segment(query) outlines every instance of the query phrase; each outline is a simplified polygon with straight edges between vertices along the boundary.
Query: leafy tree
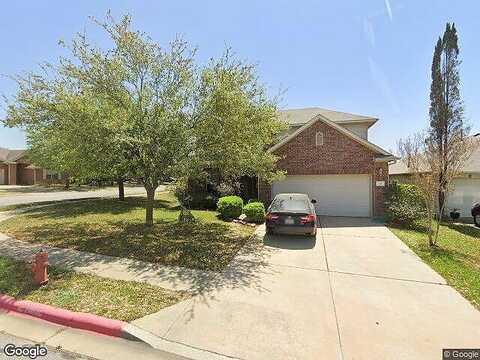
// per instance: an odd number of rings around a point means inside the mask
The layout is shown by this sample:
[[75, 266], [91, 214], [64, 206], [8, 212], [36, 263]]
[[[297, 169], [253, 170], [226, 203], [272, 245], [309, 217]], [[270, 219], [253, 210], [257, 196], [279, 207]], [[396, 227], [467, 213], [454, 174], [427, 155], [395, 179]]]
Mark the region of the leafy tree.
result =
[[469, 129], [465, 124], [463, 120], [463, 103], [460, 96], [459, 86], [460, 84], [459, 67], [460, 63], [457, 31], [454, 24], [447, 23], [443, 38], [439, 38], [436, 44], [433, 57], [431, 73], [432, 79], [430, 97], [430, 136], [438, 151], [437, 152], [440, 159], [440, 170], [438, 174], [439, 189], [437, 194], [440, 213], [443, 215], [445, 206], [447, 189], [450, 185], [448, 182], [450, 178], [448, 174], [450, 163], [449, 158], [452, 152], [456, 152], [453, 148], [457, 143], [457, 138], [468, 135]]
[[123, 179], [126, 174], [125, 159], [119, 157], [117, 152], [113, 151], [118, 145], [113, 136], [119, 114], [106, 103], [97, 98], [62, 73], [61, 68], [49, 65], [43, 69], [53, 70], [53, 76], [48, 76], [47, 72], [40, 74], [28, 74], [24, 77], [18, 76], [14, 78], [19, 88], [14, 102], [9, 104], [5, 123], [10, 126], [21, 126], [25, 128], [30, 151], [29, 156], [34, 163], [45, 168], [53, 169], [80, 179], [116, 179], [119, 184], [119, 197], [123, 200]]
[[94, 20], [108, 35], [113, 44], [111, 49], [105, 50], [93, 46], [83, 34], [78, 34], [67, 48], [71, 56], [62, 58], [58, 66], [49, 66], [53, 76], [31, 74], [25, 78], [18, 78], [19, 90], [14, 102], [9, 107], [7, 125], [25, 125], [32, 149], [38, 150], [38, 161], [76, 176], [101, 175], [122, 178], [126, 176], [141, 180], [147, 192], [146, 213], [146, 225], [153, 225], [153, 203], [156, 190], [160, 183], [175, 178], [180, 180], [194, 176], [199, 178], [215, 174], [224, 179], [234, 180], [246, 175], [270, 179], [281, 174], [275, 168], [276, 156], [265, 151], [284, 127], [277, 119], [276, 101], [267, 97], [265, 88], [259, 84], [253, 66], [234, 59], [228, 50], [220, 60], [213, 60], [199, 73], [193, 62], [195, 53], [182, 39], [175, 39], [168, 48], [162, 48], [142, 32], [130, 30], [131, 18], [126, 16], [118, 23], [108, 14], [105, 22]]
[[[437, 141], [428, 133], [423, 132], [399, 142], [399, 151], [404, 162], [408, 165], [412, 178], [413, 184], [416, 185], [416, 195], [420, 196], [422, 200], [422, 204], [425, 205], [428, 232], [429, 246], [436, 246], [439, 234], [439, 229], [442, 219], [442, 213], [438, 207], [438, 196], [440, 189], [444, 191], [444, 195], [447, 196], [453, 191], [453, 179], [460, 175], [464, 166], [473, 152], [478, 147], [478, 143], [473, 137], [466, 137], [458, 133], [449, 139], [451, 146], [447, 160], [443, 156], [443, 151], [438, 145]], [[448, 162], [446, 168], [444, 161]], [[449, 170], [446, 173], [445, 168]]]
[[195, 173], [206, 177], [214, 175], [225, 181], [234, 181], [243, 176], [258, 176], [264, 179], [271, 179], [282, 174], [275, 167], [277, 157], [273, 154], [266, 151], [269, 145], [273, 143], [280, 132], [285, 129], [285, 125], [278, 121], [276, 98], [271, 99], [267, 95], [265, 87], [258, 82], [255, 66], [236, 59], [228, 49], [220, 59], [212, 60], [201, 72], [195, 106], [195, 120], [193, 130], [193, 160]]
[[113, 49], [107, 51], [93, 47], [84, 35], [78, 35], [71, 45], [73, 60], [62, 60], [66, 75], [77, 80], [82, 85], [122, 114], [115, 139], [128, 162], [128, 169], [132, 176], [141, 180], [147, 192], [146, 215], [146, 225], [153, 226], [153, 203], [156, 190], [160, 183], [175, 175], [186, 157], [188, 149], [185, 145], [188, 141], [191, 118], [188, 111], [190, 103], [194, 70], [193, 59], [194, 51], [189, 50], [185, 42], [180, 39], [173, 40], [169, 49], [161, 48], [143, 33], [130, 30], [131, 17], [125, 16], [118, 24], [109, 14], [105, 22], [96, 21], [108, 34], [113, 43]]

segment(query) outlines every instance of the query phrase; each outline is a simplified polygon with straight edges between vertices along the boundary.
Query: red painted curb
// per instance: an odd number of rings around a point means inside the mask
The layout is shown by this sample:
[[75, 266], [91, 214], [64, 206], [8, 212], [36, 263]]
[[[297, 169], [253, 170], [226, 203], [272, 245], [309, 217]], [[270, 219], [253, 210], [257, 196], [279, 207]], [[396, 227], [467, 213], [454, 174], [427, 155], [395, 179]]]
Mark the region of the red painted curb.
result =
[[110, 319], [87, 313], [74, 312], [51, 306], [24, 300], [17, 300], [9, 296], [0, 294], [0, 307], [6, 310], [28, 315], [44, 320], [66, 326], [95, 332], [111, 336], [119, 337], [123, 337], [123, 329], [128, 323], [122, 321]]

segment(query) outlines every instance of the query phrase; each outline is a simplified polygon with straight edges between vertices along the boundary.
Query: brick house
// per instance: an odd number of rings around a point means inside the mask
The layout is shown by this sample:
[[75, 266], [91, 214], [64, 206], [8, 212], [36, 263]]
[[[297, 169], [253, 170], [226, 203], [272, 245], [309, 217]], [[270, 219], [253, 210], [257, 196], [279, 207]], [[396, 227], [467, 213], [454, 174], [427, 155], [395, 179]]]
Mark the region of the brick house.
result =
[[396, 160], [394, 156], [368, 140], [368, 129], [379, 120], [371, 117], [317, 108], [307, 108], [281, 111], [278, 116], [289, 125], [289, 129], [269, 151], [280, 157], [278, 167], [286, 172], [286, 178], [269, 184], [262, 181], [258, 182], [258, 198], [267, 203], [278, 193], [292, 192], [308, 194], [310, 198], [317, 200], [316, 209], [318, 215], [371, 217], [383, 215], [385, 190], [388, 183], [388, 165]]
[[61, 178], [58, 173], [49, 171], [33, 165], [28, 159], [26, 155], [26, 150], [13, 150], [4, 148], [0, 148], [0, 185], [33, 185]]

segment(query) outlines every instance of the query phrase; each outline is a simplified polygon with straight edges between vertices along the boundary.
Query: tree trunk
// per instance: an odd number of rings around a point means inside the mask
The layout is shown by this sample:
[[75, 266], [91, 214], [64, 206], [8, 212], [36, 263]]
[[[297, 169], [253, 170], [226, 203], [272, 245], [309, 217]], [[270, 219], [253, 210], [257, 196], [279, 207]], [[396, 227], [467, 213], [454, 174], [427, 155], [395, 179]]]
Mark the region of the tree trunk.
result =
[[[442, 206], [439, 210], [439, 213], [436, 226], [435, 234], [433, 242], [433, 245], [436, 245], [438, 241], [439, 232], [441, 223], [443, 219], [443, 214], [445, 209], [444, 206], [445, 202], [443, 202]], [[442, 191], [443, 196], [445, 195]]]
[[124, 181], [123, 179], [119, 179], [117, 180], [118, 188], [119, 200], [122, 201], [126, 200], [125, 199]]
[[64, 187], [67, 191], [70, 187], [70, 178], [68, 174], [66, 174], [65, 177], [65, 182]]
[[428, 236], [429, 246], [434, 246], [433, 237], [433, 219], [432, 221], [433, 214], [432, 209], [429, 208], [427, 204], [427, 208], [428, 226]]
[[442, 219], [443, 219], [444, 215], [445, 203], [445, 192], [443, 188], [440, 188], [438, 194], [438, 204], [439, 218]]
[[145, 225], [150, 227], [153, 226], [153, 211], [155, 192], [156, 188], [154, 187], [149, 186], [145, 185], [146, 192], [147, 192], [146, 213], [146, 221]]

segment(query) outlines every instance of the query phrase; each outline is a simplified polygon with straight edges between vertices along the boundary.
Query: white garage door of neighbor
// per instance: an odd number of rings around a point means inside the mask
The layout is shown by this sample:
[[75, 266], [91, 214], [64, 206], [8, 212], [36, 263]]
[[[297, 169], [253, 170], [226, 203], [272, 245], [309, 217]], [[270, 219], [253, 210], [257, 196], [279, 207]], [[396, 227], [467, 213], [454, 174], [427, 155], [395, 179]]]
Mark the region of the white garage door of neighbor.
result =
[[370, 175], [328, 175], [308, 176], [293, 175], [291, 176], [286, 176], [284, 180], [272, 183], [272, 195], [274, 196], [279, 193], [305, 193], [312, 199], [317, 200], [316, 207], [317, 215], [344, 216], [367, 217], [371, 216], [371, 179]]
[[471, 209], [474, 203], [480, 202], [480, 179], [454, 179], [454, 189], [447, 202], [448, 211], [455, 208], [459, 209], [462, 217], [471, 217]]

